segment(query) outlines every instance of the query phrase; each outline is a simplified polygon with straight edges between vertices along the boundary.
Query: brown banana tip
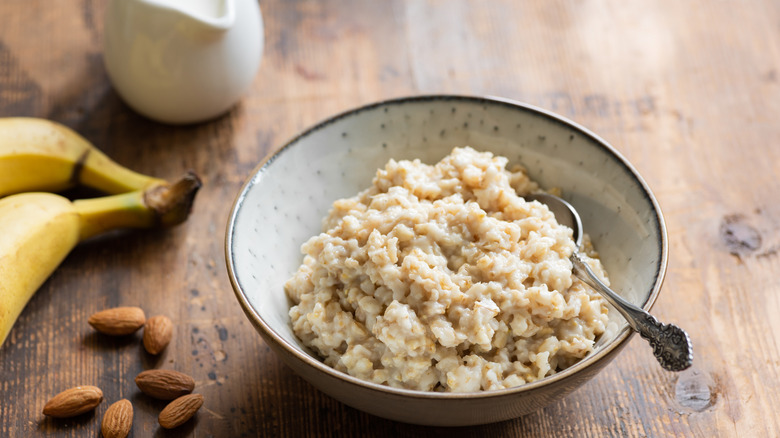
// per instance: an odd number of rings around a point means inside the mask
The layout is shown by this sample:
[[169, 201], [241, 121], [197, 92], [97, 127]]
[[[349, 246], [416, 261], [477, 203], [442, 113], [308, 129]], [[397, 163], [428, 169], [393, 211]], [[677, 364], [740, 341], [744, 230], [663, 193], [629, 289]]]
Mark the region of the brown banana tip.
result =
[[177, 181], [171, 184], [165, 184], [153, 186], [144, 192], [144, 202], [156, 213], [160, 225], [165, 227], [177, 225], [185, 221], [190, 214], [195, 197], [202, 184], [200, 179], [193, 171], [188, 171], [184, 176]]

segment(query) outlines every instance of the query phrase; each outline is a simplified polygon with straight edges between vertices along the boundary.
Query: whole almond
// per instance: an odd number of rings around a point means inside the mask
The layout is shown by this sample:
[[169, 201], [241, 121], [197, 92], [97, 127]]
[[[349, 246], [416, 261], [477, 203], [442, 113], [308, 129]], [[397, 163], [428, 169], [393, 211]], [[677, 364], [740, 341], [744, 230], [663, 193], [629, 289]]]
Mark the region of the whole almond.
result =
[[179, 397], [192, 392], [195, 385], [194, 379], [188, 375], [174, 370], [152, 369], [139, 373], [135, 379], [136, 384], [143, 393], [154, 398], [162, 400], [173, 400]]
[[89, 317], [88, 322], [93, 328], [102, 333], [115, 336], [128, 335], [133, 333], [143, 326], [146, 320], [144, 312], [141, 308], [135, 307], [116, 307], [97, 312]]
[[173, 325], [171, 321], [168, 317], [161, 315], [151, 317], [147, 320], [144, 327], [143, 344], [147, 352], [154, 355], [158, 354], [165, 349], [171, 340], [173, 333]]
[[114, 403], [108, 408], [103, 417], [101, 425], [101, 431], [104, 438], [126, 438], [129, 434], [132, 427], [133, 417], [133, 408], [131, 403], [125, 398]]
[[204, 397], [200, 394], [189, 394], [176, 399], [167, 405], [160, 413], [158, 417], [158, 422], [163, 428], [170, 429], [180, 426], [189, 420], [198, 410], [202, 405], [204, 401]]
[[92, 410], [99, 405], [103, 398], [103, 394], [101, 390], [94, 386], [77, 386], [61, 392], [48, 401], [43, 409], [43, 414], [49, 416], [57, 418], [68, 418], [82, 414]]

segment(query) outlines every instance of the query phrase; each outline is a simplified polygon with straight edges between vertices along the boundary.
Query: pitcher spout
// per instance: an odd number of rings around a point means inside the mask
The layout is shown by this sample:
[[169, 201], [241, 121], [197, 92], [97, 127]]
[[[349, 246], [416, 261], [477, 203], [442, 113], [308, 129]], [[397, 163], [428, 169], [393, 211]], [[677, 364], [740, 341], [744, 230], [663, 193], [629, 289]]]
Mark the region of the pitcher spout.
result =
[[213, 30], [224, 31], [230, 29], [233, 25], [235, 21], [235, 9], [234, 0], [139, 0], [150, 6], [164, 10], [177, 12], [186, 17], [199, 26]]

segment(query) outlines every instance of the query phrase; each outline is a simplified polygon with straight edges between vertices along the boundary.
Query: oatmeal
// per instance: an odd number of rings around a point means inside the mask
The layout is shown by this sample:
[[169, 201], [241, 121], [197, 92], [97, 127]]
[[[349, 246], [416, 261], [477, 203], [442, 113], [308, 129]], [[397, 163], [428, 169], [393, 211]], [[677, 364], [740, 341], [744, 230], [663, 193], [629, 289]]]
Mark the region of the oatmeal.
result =
[[[538, 380], [574, 364], [592, 351], [595, 340], [608, 328], [608, 309], [605, 301], [573, 276], [569, 257], [575, 249], [571, 228], [559, 225], [545, 204], [524, 201], [522, 195], [541, 190], [522, 168], [506, 169], [508, 159], [466, 147], [456, 149], [434, 166], [415, 161], [389, 161], [384, 169], [378, 170], [372, 186], [354, 197], [335, 201], [323, 224], [323, 232], [302, 245], [303, 263], [284, 287], [294, 304], [289, 312], [294, 332], [304, 344], [319, 354], [327, 365], [356, 377], [389, 386], [416, 390], [466, 392], [507, 388]], [[583, 257], [605, 281], [607, 276], [597, 258]]]

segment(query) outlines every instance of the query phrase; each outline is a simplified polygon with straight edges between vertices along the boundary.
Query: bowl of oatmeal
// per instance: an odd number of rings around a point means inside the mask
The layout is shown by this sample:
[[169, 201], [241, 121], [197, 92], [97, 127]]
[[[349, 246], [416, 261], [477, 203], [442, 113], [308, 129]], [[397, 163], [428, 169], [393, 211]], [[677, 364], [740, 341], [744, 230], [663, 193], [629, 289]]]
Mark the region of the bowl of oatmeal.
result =
[[542, 109], [504, 99], [460, 96], [421, 96], [380, 102], [336, 115], [301, 133], [260, 164], [238, 195], [227, 228], [226, 253], [229, 275], [239, 303], [264, 340], [285, 363], [315, 387], [350, 406], [393, 420], [430, 425], [474, 425], [518, 417], [552, 403], [584, 384], [617, 355], [632, 334], [624, 320], [600, 296], [573, 276], [569, 256], [576, 250], [569, 227], [559, 225], [547, 207], [523, 196], [544, 190], [564, 197], [579, 210], [587, 237], [582, 249], [590, 266], [628, 300], [648, 310], [659, 294], [667, 262], [667, 242], [664, 221], [654, 196], [634, 167], [605, 141], [579, 125]]

